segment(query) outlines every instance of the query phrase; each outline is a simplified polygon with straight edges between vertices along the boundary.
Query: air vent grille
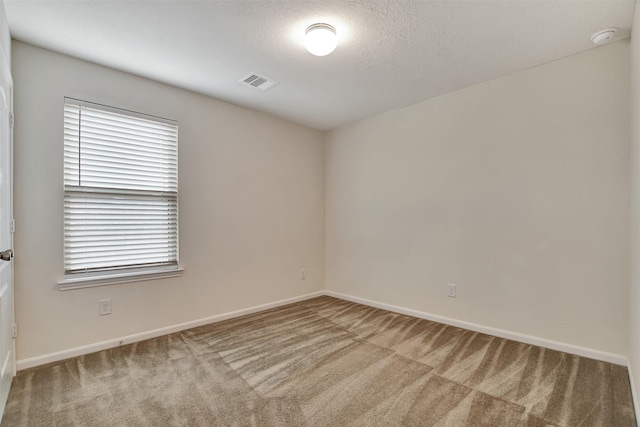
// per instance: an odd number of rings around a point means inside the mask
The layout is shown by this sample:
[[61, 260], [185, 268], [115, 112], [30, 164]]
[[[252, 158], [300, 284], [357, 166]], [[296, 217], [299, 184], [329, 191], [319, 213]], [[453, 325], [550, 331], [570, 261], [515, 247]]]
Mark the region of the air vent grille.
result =
[[239, 80], [240, 82], [253, 87], [263, 90], [263, 91], [272, 88], [279, 83], [266, 77], [253, 73], [252, 73]]

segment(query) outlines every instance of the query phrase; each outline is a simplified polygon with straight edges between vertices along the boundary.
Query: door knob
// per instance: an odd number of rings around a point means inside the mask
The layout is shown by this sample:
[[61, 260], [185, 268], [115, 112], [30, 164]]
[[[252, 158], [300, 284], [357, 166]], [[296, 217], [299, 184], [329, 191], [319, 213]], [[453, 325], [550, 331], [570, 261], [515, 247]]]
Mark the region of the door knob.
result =
[[12, 249], [10, 249], [0, 252], [0, 260], [6, 261], [10, 261], [13, 258], [14, 254]]

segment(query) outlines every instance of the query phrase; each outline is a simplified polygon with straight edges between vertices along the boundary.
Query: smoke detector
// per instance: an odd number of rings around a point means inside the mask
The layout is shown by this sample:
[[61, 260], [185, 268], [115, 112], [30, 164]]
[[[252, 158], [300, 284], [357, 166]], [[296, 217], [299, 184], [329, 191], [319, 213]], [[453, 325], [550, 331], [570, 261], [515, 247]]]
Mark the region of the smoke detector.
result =
[[592, 35], [591, 40], [595, 45], [601, 45], [606, 43], [613, 39], [618, 29], [613, 27], [601, 30]]

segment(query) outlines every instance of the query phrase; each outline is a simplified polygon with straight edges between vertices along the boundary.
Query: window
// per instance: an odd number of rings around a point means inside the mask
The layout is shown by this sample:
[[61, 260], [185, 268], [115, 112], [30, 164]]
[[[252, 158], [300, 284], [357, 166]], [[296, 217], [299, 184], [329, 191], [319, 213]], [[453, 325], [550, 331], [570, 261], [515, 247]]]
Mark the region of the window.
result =
[[178, 271], [178, 229], [177, 122], [73, 99], [65, 97], [64, 116], [64, 267], [65, 277], [60, 286], [77, 287], [74, 283], [85, 283], [79, 287], [102, 284], [101, 279], [113, 284], [113, 279], [132, 278], [142, 280], [151, 275]]

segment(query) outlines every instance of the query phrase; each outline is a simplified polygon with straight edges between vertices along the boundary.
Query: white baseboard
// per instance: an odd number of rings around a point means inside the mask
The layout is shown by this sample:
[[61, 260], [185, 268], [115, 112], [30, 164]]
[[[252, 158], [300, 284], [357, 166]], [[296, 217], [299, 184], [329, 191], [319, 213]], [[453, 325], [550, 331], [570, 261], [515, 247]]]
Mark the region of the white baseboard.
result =
[[387, 310], [394, 312], [437, 322], [495, 336], [564, 352], [594, 359], [628, 367], [628, 361], [626, 357], [619, 355], [569, 344], [514, 332], [450, 318], [379, 302], [331, 291], [325, 291], [324, 294], [345, 300]]
[[[316, 297], [326, 295], [402, 314], [450, 325], [517, 341], [620, 365], [630, 367], [626, 357], [601, 351], [550, 340], [454, 319], [357, 297], [330, 291], [319, 291], [313, 293], [226, 313], [130, 335], [26, 359], [17, 360], [16, 365], [18, 371], [119, 346], [123, 343], [129, 344], [196, 327], [254, 313]], [[634, 394], [634, 404], [638, 401]], [[629, 381], [634, 381], [631, 375]]]
[[122, 343], [129, 344], [181, 331], [192, 328], [222, 321], [270, 309], [324, 295], [324, 291], [318, 291], [313, 293], [252, 307], [231, 312], [199, 319], [170, 326], [121, 337], [44, 355], [20, 360], [17, 360], [16, 365], [18, 371], [66, 359], [120, 346]]

